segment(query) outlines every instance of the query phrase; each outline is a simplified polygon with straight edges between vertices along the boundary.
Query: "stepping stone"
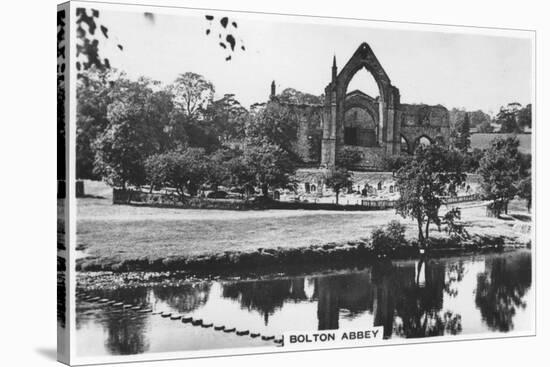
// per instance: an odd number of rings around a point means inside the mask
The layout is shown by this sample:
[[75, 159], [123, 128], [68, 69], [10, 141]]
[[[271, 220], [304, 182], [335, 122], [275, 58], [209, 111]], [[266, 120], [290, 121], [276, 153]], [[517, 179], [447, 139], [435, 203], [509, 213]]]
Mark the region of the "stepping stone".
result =
[[188, 323], [192, 322], [193, 318], [191, 317], [182, 317], [182, 322], [184, 323]]
[[246, 330], [242, 331], [238, 331], [235, 333], [239, 336], [244, 336], [249, 334], [250, 333], [249, 330]]
[[194, 326], [202, 325], [202, 321], [203, 323], [202, 319], [196, 319], [198, 320], [193, 320], [192, 323], [193, 327]]
[[274, 343], [281, 344], [283, 343], [283, 339], [282, 338], [280, 339], [274, 339]]
[[113, 300], [111, 300], [105, 303], [107, 305], [113, 305], [117, 302]]
[[133, 305], [127, 304], [123, 304], [123, 309], [126, 309], [134, 307]]
[[214, 326], [214, 330], [220, 331], [225, 329], [225, 326], [221, 325], [222, 326]]
[[152, 312], [152, 315], [159, 315], [163, 313], [162, 311], [156, 311]]
[[176, 315], [171, 315], [170, 318], [172, 320], [177, 320], [181, 319], [182, 315], [174, 314]]
[[224, 331], [224, 332], [229, 333], [235, 332], [236, 330], [236, 328], [227, 329], [227, 327]]
[[252, 338], [256, 338], [260, 336], [262, 334], [258, 333], [250, 333], [250, 335]]
[[173, 314], [170, 312], [163, 312], [162, 314], [161, 312], [161, 317], [166, 318], [171, 316]]
[[98, 299], [98, 303], [105, 303], [109, 302], [109, 300], [104, 298], [99, 300]]
[[266, 341], [271, 340], [272, 340], [276, 337], [272, 336], [265, 336], [265, 335], [261, 337], [261, 339]]
[[141, 309], [143, 307], [139, 306], [138, 306], [131, 307], [131, 310], [135, 310], [136, 311]]
[[204, 324], [200, 325], [204, 328], [208, 328], [213, 327], [213, 323], [207, 324], [202, 323]]
[[100, 297], [93, 297], [89, 299], [88, 300], [92, 302], [93, 302], [97, 301], [101, 299]]
[[125, 305], [121, 302], [116, 302], [112, 304], [114, 305], [112, 306], [117, 307], [121, 307]]
[[152, 312], [152, 309], [142, 309], [137, 312], [143, 314]]

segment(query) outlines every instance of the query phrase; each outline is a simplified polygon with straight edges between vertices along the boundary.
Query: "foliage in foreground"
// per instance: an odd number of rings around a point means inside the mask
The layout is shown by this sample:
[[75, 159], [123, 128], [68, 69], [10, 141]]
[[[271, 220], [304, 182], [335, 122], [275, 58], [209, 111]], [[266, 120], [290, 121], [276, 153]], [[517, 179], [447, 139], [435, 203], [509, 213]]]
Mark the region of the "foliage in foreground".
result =
[[419, 243], [424, 247], [429, 237], [429, 228], [430, 224], [442, 225], [439, 215], [439, 210], [443, 202], [444, 197], [456, 194], [456, 188], [465, 181], [466, 176], [462, 171], [462, 157], [457, 151], [447, 149], [435, 144], [427, 146], [419, 146], [415, 153], [414, 158], [410, 160], [396, 172], [396, 183], [400, 196], [396, 203], [396, 212], [405, 218], [408, 217], [413, 219], [417, 222]]
[[[522, 159], [518, 151], [519, 141], [515, 138], [507, 138], [505, 139], [496, 139], [492, 142], [492, 146], [486, 150], [484, 155], [481, 160], [478, 172], [482, 178], [482, 183], [481, 187], [486, 198], [493, 201], [490, 208], [495, 216], [499, 217], [503, 211], [507, 211], [508, 202], [513, 199], [518, 192], [518, 188], [523, 188], [523, 195], [527, 196], [526, 187], [520, 187], [522, 177], [521, 173], [522, 169]], [[529, 161], [529, 174], [524, 175], [530, 182], [530, 158]]]
[[336, 196], [336, 204], [340, 203], [339, 202], [339, 195], [342, 190], [346, 189], [352, 185], [352, 173], [343, 167], [337, 167], [328, 170], [325, 175], [325, 185], [333, 190]]
[[407, 242], [405, 238], [405, 226], [398, 221], [392, 220], [387, 224], [385, 228], [383, 227], [376, 228], [371, 234], [371, 238], [373, 249], [378, 253], [385, 254], [389, 253], [397, 248], [406, 244]]

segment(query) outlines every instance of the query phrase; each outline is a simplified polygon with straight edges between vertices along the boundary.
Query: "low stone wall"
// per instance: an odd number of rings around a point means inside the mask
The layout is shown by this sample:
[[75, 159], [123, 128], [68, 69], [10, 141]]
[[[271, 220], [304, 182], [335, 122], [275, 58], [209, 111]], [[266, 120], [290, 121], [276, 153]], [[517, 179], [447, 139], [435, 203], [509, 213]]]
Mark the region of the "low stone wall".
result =
[[375, 201], [369, 201], [369, 204], [361, 205], [344, 205], [328, 203], [288, 202], [259, 198], [259, 200], [219, 199], [195, 198], [189, 198], [182, 202], [177, 195], [173, 194], [155, 193], [149, 193], [136, 190], [129, 190], [113, 189], [113, 204], [132, 205], [141, 206], [192, 209], [211, 209], [234, 210], [252, 210], [275, 209], [298, 210], [323, 210], [346, 211], [359, 211], [382, 210], [390, 208], [387, 200]]

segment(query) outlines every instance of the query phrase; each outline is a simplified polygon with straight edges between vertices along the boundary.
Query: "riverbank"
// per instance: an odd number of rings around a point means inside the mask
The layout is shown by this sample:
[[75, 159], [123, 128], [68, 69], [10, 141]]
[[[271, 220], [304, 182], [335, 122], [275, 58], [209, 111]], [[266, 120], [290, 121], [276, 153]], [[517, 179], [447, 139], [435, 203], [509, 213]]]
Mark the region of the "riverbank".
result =
[[[392, 210], [372, 212], [347, 212], [292, 210], [239, 211], [215, 210], [189, 210], [112, 205], [109, 197], [95, 195], [91, 197], [78, 199], [77, 232], [77, 270], [84, 271], [172, 271], [176, 270], [217, 272], [235, 269], [256, 269], [277, 268], [288, 264], [311, 265], [364, 262], [378, 257], [370, 245], [371, 231], [393, 220], [399, 220], [405, 227], [407, 240], [414, 240], [417, 234], [416, 225], [413, 221], [401, 218]], [[515, 202], [510, 206], [510, 215], [503, 219], [490, 218], [485, 215], [485, 207], [480, 203], [465, 203], [462, 207], [462, 222], [471, 236], [471, 240], [457, 245], [445, 241], [446, 234], [435, 227], [431, 230], [436, 245], [430, 250], [441, 254], [452, 253], [502, 250], [506, 248], [527, 247], [530, 243], [531, 216], [526, 213], [523, 203]], [[418, 256], [418, 250], [412, 246], [405, 246], [387, 255], [396, 258], [407, 258]], [[443, 207], [442, 212], [449, 208]]]

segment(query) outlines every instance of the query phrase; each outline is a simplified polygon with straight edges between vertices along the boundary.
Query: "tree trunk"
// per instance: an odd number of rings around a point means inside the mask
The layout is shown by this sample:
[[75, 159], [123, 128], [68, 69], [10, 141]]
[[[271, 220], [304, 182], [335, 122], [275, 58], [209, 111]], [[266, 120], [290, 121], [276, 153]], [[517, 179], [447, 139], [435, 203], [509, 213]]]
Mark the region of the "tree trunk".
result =
[[267, 184], [263, 184], [262, 187], [262, 194], [264, 197], [268, 197], [268, 186]]
[[424, 238], [422, 224], [422, 219], [421, 217], [417, 217], [418, 229], [418, 236], [419, 242], [421, 247], [424, 247]]
[[426, 223], [425, 230], [425, 238], [424, 236], [425, 241], [427, 241], [429, 237], [429, 229], [430, 221], [428, 218]]
[[500, 218], [500, 215], [501, 205], [499, 201], [499, 199], [495, 199], [487, 208], [487, 216], [492, 217]]
[[336, 205], [340, 204], [339, 203], [339, 191], [334, 192], [336, 193]]

